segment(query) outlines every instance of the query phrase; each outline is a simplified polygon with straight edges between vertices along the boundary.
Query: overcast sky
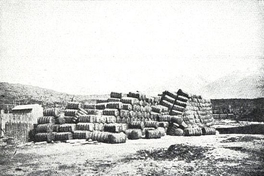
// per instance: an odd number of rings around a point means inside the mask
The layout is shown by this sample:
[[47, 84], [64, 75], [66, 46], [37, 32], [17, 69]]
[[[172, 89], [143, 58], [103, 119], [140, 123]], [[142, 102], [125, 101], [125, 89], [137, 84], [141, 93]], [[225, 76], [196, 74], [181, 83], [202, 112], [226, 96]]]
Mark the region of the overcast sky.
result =
[[58, 91], [77, 94], [100, 94], [115, 91], [125, 92], [139, 90], [152, 93], [161, 93], [164, 88], [171, 90], [181, 88], [191, 91], [195, 91], [209, 83], [235, 71], [258, 72], [261, 66], [264, 53], [264, 26], [263, 3], [259, 1], [242, 0], [234, 1], [221, 0], [201, 1], [170, 1], [166, 0], [152, 1], [65, 1], [22, 1], [0, 0], [0, 7], [1, 12], [0, 21], [0, 81], [33, 85], [52, 89]]

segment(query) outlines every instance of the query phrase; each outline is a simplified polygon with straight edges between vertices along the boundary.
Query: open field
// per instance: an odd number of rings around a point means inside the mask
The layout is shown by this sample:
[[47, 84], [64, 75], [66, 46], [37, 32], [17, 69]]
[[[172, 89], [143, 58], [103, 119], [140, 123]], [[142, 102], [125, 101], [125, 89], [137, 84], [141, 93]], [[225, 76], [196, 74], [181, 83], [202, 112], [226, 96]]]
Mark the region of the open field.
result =
[[26, 145], [14, 147], [1, 147], [0, 165], [1, 175], [264, 175], [264, 135], [247, 135], [229, 134], [227, 135], [200, 136], [198, 137], [180, 137], [166, 136], [160, 139], [154, 139], [148, 140], [144, 139], [136, 140], [129, 140], [123, 144], [112, 144], [94, 143], [83, 145], [80, 143], [57, 143], [51, 144], [43, 143], [37, 144], [29, 143]]

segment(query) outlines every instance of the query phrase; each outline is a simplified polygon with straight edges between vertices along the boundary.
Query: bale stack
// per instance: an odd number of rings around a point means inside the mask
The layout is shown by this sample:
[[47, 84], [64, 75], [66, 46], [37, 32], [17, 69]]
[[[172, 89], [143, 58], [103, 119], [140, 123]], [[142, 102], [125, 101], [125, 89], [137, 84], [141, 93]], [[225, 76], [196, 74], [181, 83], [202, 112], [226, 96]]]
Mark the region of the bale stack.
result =
[[[94, 124], [94, 130], [90, 136], [90, 140], [95, 140], [99, 142], [112, 143], [122, 143], [126, 142], [126, 135], [122, 132], [125, 132], [127, 128], [127, 124], [125, 123], [121, 123], [120, 116], [125, 114], [120, 114], [123, 108], [123, 104], [121, 101], [122, 97], [122, 93], [112, 92], [110, 94], [110, 98], [107, 99], [107, 101], [97, 101], [97, 104], [90, 106], [90, 110], [92, 107], [94, 111], [95, 112], [92, 117], [91, 116], [89, 120], [86, 120]], [[133, 108], [131, 107], [127, 107], [127, 106], [124, 108], [131, 109]], [[100, 131], [102, 132], [97, 132]]]
[[212, 108], [210, 100], [206, 100], [201, 97], [202, 96], [196, 95], [188, 94], [179, 89], [178, 93], [177, 91], [178, 98], [175, 103], [179, 111], [180, 109], [179, 107], [183, 108], [183, 113], [182, 118], [181, 120], [179, 115], [177, 120], [179, 121], [180, 120], [181, 124], [177, 122], [182, 127], [180, 128], [184, 130], [185, 135], [190, 136], [198, 136], [204, 134], [208, 134], [206, 133], [202, 133], [202, 129], [203, 127], [207, 127], [211, 125], [213, 121], [212, 110]]
[[144, 122], [140, 121], [133, 121], [129, 122], [128, 126], [128, 130], [126, 130], [126, 134], [128, 139], [133, 139], [133, 140], [137, 139], [141, 139], [143, 136], [143, 131], [145, 127]]
[[65, 123], [64, 119], [60, 117], [60, 110], [56, 108], [48, 108], [43, 111], [43, 117], [38, 118], [38, 123], [35, 129], [36, 135], [35, 133], [34, 141], [37, 142], [45, 141], [50, 142], [54, 141], [56, 133], [57, 133], [59, 128], [59, 124], [61, 124]]
[[[204, 100], [201, 96], [193, 95], [187, 93], [179, 89], [177, 92], [165, 91], [162, 93], [159, 105], [157, 105], [152, 108], [153, 114], [152, 116], [155, 116], [159, 122], [159, 127], [163, 127], [167, 130], [167, 134], [172, 135], [181, 135], [185, 134], [190, 136], [195, 135], [208, 134], [212, 132], [202, 133], [201, 128], [210, 126], [212, 124], [213, 120], [212, 112], [212, 108], [210, 100]], [[166, 107], [169, 113], [167, 115], [165, 110], [161, 107]], [[214, 130], [209, 130], [212, 131]]]
[[77, 102], [68, 102], [64, 111], [64, 114], [65, 124], [63, 124], [59, 125], [58, 130], [58, 131], [55, 135], [55, 141], [64, 141], [69, 140], [75, 138], [82, 138], [84, 137], [79, 137], [77, 136], [82, 136], [85, 134], [80, 132], [76, 133], [73, 133], [77, 130], [82, 129], [89, 129], [90, 126], [77, 124], [79, 123], [79, 117], [82, 116], [87, 115], [87, 114], [86, 110], [83, 109], [81, 103]]

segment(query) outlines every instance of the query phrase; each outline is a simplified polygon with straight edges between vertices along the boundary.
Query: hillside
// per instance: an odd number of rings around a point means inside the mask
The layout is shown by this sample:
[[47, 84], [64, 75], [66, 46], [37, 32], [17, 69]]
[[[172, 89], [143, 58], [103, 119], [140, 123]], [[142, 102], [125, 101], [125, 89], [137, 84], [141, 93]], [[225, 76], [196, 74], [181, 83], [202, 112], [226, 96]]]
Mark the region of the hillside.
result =
[[201, 89], [201, 94], [212, 99], [231, 98], [255, 98], [264, 97], [264, 76], [261, 72], [257, 73], [252, 73], [238, 72], [234, 72], [217, 80], [209, 84]]
[[13, 84], [4, 82], [0, 82], [0, 109], [5, 109], [7, 104], [12, 107], [13, 104], [27, 104], [36, 103], [41, 104], [44, 106], [53, 106], [54, 103], [58, 104], [59, 106], [64, 105], [73, 98], [77, 101], [83, 102], [90, 101], [93, 99], [102, 98], [106, 97], [108, 95], [73, 95], [65, 93], [58, 92], [48, 89], [38, 87], [34, 86], [18, 84]]

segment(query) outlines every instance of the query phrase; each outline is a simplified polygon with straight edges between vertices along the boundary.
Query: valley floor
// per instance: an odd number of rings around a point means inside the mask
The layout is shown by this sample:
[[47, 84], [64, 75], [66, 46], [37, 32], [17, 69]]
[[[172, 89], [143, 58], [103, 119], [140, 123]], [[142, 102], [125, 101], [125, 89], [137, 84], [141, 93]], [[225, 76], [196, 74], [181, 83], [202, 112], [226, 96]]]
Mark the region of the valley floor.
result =
[[115, 144], [91, 143], [84, 145], [81, 143], [58, 143], [50, 144], [42, 143], [38, 144], [31, 143], [24, 145], [13, 147], [4, 147], [0, 148], [0, 175], [101, 175], [196, 175], [264, 175], [264, 135], [247, 135], [230, 134], [226, 135], [200, 136], [195, 137], [171, 136], [166, 136], [160, 139], [151, 139], [129, 140], [124, 144]]

